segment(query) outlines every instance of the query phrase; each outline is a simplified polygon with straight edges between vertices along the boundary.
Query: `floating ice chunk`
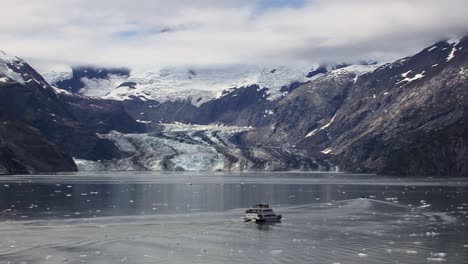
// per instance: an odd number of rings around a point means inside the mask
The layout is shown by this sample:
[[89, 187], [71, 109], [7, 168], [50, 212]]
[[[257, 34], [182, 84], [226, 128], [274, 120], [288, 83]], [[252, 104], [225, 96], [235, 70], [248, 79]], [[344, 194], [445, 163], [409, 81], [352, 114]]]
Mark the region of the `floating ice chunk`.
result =
[[418, 252], [414, 250], [407, 250], [406, 253], [409, 254], [417, 254]]
[[429, 261], [439, 262], [443, 262], [447, 260], [444, 258], [448, 255], [445, 253], [432, 253], [431, 251], [430, 257], [426, 259]]
[[444, 262], [447, 260], [443, 258], [427, 258], [428, 261], [437, 262]]
[[359, 253], [358, 256], [362, 258], [368, 257], [368, 254], [363, 253]]
[[426, 236], [437, 236], [441, 234], [432, 231], [430, 232], [426, 232]]

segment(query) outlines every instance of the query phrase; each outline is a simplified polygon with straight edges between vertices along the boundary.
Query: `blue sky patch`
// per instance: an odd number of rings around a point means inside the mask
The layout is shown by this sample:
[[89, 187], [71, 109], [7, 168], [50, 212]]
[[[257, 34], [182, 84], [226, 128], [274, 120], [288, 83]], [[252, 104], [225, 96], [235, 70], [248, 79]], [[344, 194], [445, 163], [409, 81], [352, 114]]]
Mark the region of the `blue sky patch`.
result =
[[258, 5], [258, 10], [263, 10], [267, 9], [274, 8], [291, 7], [298, 8], [302, 7], [305, 3], [305, 0], [261, 0]]

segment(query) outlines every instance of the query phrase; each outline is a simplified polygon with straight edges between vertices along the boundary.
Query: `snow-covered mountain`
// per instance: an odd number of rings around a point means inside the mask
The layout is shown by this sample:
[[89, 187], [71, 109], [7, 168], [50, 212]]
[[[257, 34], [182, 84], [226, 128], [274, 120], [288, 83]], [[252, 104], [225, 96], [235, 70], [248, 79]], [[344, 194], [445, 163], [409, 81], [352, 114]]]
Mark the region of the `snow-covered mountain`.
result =
[[441, 41], [424, 49], [417, 54], [383, 65], [372, 72], [363, 75], [357, 78], [351, 74], [328, 74], [308, 84], [300, 86], [277, 104], [272, 110], [275, 114], [272, 118], [272, 128], [270, 133], [259, 133], [267, 145], [283, 142], [320, 151], [336, 161], [340, 168], [351, 171], [372, 172], [401, 175], [466, 175], [468, 171], [466, 163], [468, 156], [468, 78], [468, 36], [457, 40]]
[[90, 160], [102, 160], [120, 158], [122, 154], [110, 140], [99, 138], [96, 133], [106, 133], [113, 130], [129, 133], [144, 132], [144, 126], [133, 119], [129, 116], [120, 102], [86, 97], [70, 93], [64, 90], [54, 88], [34, 69], [25, 61], [17, 57], [0, 52], [0, 173], [22, 173], [68, 171], [76, 170], [76, 165], [73, 161], [72, 157]]
[[[67, 71], [54, 71], [42, 73], [48, 82], [61, 88], [77, 92], [83, 95], [116, 100], [129, 100], [133, 98], [138, 98], [144, 101], [149, 100], [161, 103], [171, 101], [190, 101], [193, 105], [197, 106], [224, 95], [230, 91], [239, 88], [257, 85], [259, 89], [266, 89], [266, 100], [278, 100], [287, 94], [291, 85], [297, 83], [304, 83], [315, 79], [330, 71], [343, 66], [297, 66], [267, 66], [232, 65], [230, 66], [200, 66], [143, 70], [133, 70], [126, 75], [120, 70], [114, 71], [107, 69], [87, 67], [86, 70], [71, 68]], [[79, 91], [63, 81], [79, 78], [74, 82], [80, 82]], [[358, 70], [370, 71], [376, 67], [372, 66], [361, 66]], [[343, 69], [356, 70], [352, 67], [345, 67]], [[107, 74], [102, 75], [103, 71]]]
[[[426, 48], [414, 55], [383, 65], [338, 65], [331, 67], [256, 67], [250, 66], [170, 68], [146, 71], [84, 67], [48, 74], [47, 79], [60, 88], [53, 89], [44, 78], [22, 60], [2, 54], [0, 61], [0, 121], [19, 125], [0, 127], [0, 157], [8, 162], [0, 162], [0, 171], [40, 171], [54, 167], [41, 157], [31, 163], [23, 154], [39, 153], [33, 144], [23, 144], [22, 136], [49, 146], [49, 156], [58, 163], [55, 168], [59, 169], [70, 163], [69, 156], [74, 156], [76, 164], [82, 169], [124, 170], [129, 169], [160, 170], [249, 170], [332, 169], [336, 166], [352, 172], [373, 172], [403, 175], [467, 175], [468, 169], [466, 162], [468, 155], [468, 100], [467, 74], [468, 64], [468, 36], [458, 40], [442, 41]], [[60, 159], [61, 153], [69, 154], [68, 159]], [[20, 131], [22, 125], [31, 126]]]

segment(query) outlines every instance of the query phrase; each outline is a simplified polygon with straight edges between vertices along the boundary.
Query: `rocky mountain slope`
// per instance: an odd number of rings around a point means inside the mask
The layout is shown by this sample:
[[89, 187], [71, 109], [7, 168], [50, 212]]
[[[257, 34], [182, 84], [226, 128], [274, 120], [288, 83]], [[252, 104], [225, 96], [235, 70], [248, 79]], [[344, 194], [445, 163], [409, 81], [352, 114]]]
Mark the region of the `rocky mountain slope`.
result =
[[[2, 153], [10, 153], [11, 159], [16, 159], [20, 161], [17, 168], [5, 159], [1, 159], [0, 163], [5, 163], [3, 173], [23, 171], [34, 172], [39, 172], [63, 170], [68, 171], [77, 169], [70, 157], [77, 157], [92, 160], [110, 159], [122, 156], [121, 154], [111, 141], [99, 138], [96, 134], [96, 129], [87, 128], [76, 116], [68, 103], [61, 99], [60, 95], [31, 67], [24, 61], [16, 57], [11, 57], [3, 53], [0, 57], [0, 114], [5, 120], [6, 124], [16, 124], [5, 128], [2, 140], [7, 143], [2, 145]], [[33, 141], [37, 144], [24, 145]], [[92, 126], [90, 122], [86, 122], [87, 126]], [[44, 156], [40, 154], [49, 153]]]
[[[303, 85], [279, 102], [274, 111], [271, 134], [263, 135], [262, 140], [268, 144], [278, 141], [287, 142], [305, 148], [318, 150], [332, 158], [343, 170], [357, 172], [376, 172], [384, 174], [411, 175], [467, 175], [468, 171], [464, 161], [468, 158], [468, 150], [466, 129], [468, 84], [467, 80], [468, 52], [464, 47], [468, 47], [468, 37], [460, 40], [443, 41], [427, 48], [415, 55], [380, 67], [374, 71], [363, 75], [357, 78], [351, 74], [329, 74], [309, 84]], [[254, 131], [253, 136], [258, 136]]]
[[332, 71], [342, 69], [353, 72], [358, 71], [362, 74], [376, 68], [376, 63], [367, 63], [363, 62], [359, 65], [351, 67], [347, 64], [329, 65], [322, 65], [310, 67], [297, 67], [285, 66], [271, 67], [249, 66], [232, 66], [217, 68], [198, 67], [186, 68], [164, 68], [151, 71], [133, 71], [129, 73], [124, 72], [120, 69], [113, 69], [82, 67], [73, 68], [68, 72], [49, 72], [45, 73], [46, 78], [53, 84], [65, 90], [78, 94], [122, 101], [128, 113], [137, 120], [169, 123], [176, 122], [199, 124], [209, 124], [218, 122], [231, 125], [260, 127], [269, 123], [269, 118], [276, 103], [302, 84], [310, 82]]
[[[82, 68], [68, 73], [50, 73], [47, 78], [56, 84], [68, 84], [61, 90], [50, 87], [46, 81], [21, 60], [11, 59], [0, 65], [0, 95], [2, 99], [0, 111], [6, 119], [15, 121], [39, 133], [27, 130], [28, 135], [42, 137], [55, 158], [63, 157], [63, 167], [73, 155], [80, 169], [119, 170], [200, 170], [205, 171], [228, 170], [334, 170], [337, 165], [342, 171], [405, 175], [463, 176], [468, 174], [467, 113], [468, 83], [466, 79], [468, 64], [467, 49], [468, 37], [459, 40], [441, 41], [412, 56], [383, 65], [345, 65], [297, 69], [280, 67], [264, 69], [239, 68], [214, 70], [199, 68], [186, 70], [162, 69], [140, 75], [117, 69]], [[5, 172], [14, 164], [12, 147], [4, 145], [2, 154], [7, 162], [2, 163]], [[19, 162], [18, 171], [32, 171], [24, 166]]]
[[56, 146], [45, 139], [38, 130], [19, 122], [12, 121], [0, 116], [0, 174], [22, 174], [40, 172], [50, 172], [73, 171], [78, 170], [71, 157], [63, 154], [58, 150]]

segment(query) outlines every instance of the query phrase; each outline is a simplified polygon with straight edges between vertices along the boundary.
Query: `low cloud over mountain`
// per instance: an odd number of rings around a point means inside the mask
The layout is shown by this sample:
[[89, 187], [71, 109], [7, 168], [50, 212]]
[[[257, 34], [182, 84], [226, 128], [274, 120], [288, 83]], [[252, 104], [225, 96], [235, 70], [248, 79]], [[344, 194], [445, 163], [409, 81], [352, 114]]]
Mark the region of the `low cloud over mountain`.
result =
[[350, 61], [363, 59], [390, 60], [416, 52], [418, 48], [444, 38], [465, 35], [468, 22], [468, 9], [464, 0], [394, 1], [382, 1], [360, 0], [356, 1], [334, 0], [266, 1], [236, 1], [232, 0], [218, 1], [206, 0], [169, 2], [140, 0], [136, 2], [103, 0], [99, 1], [46, 0], [41, 2], [27, 1], [3, 5], [3, 17], [0, 37], [3, 49], [27, 59], [40, 70], [55, 65], [67, 65], [90, 64], [138, 67], [157, 64], [163, 65], [200, 64], [291, 63], [333, 61]]

